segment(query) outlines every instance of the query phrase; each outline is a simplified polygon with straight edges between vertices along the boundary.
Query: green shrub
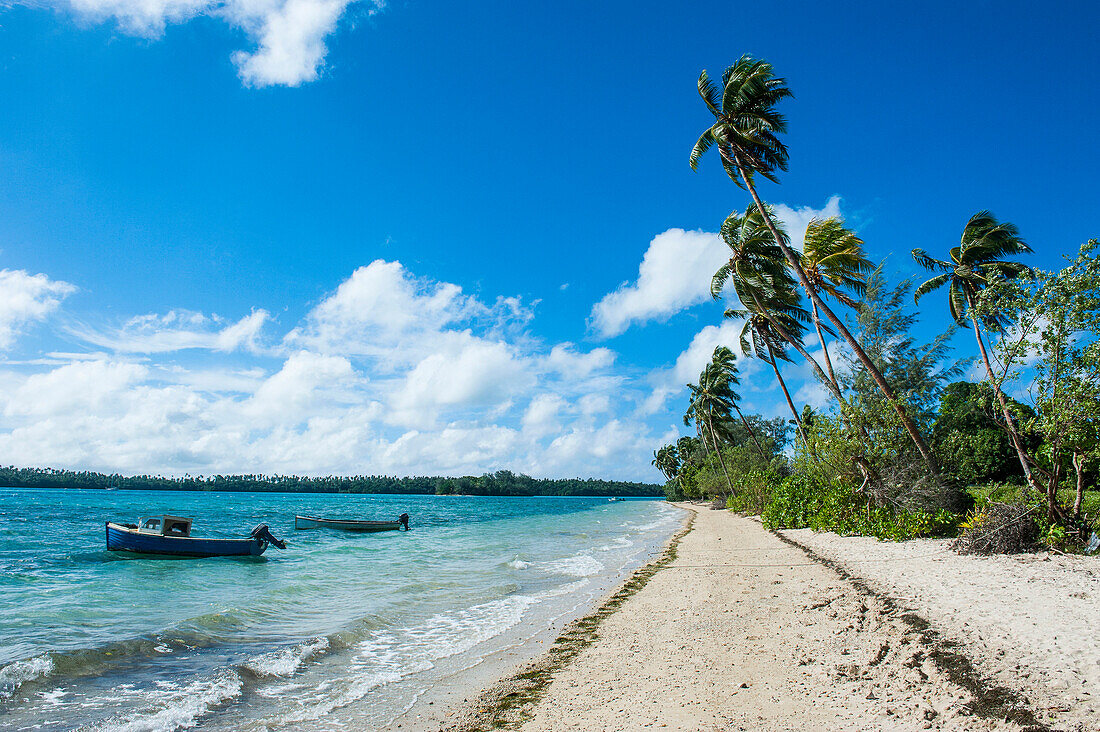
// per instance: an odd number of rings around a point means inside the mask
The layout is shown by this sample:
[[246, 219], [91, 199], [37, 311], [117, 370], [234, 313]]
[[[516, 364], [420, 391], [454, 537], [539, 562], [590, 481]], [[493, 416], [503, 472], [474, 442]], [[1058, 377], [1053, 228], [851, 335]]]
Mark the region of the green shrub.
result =
[[943, 509], [936, 511], [908, 511], [874, 507], [848, 485], [832, 484], [803, 475], [788, 477], [772, 490], [770, 500], [761, 515], [766, 528], [809, 528], [819, 531], [831, 531], [844, 535], [871, 535], [881, 539], [902, 540], [920, 537], [953, 535], [960, 519], [958, 515]]

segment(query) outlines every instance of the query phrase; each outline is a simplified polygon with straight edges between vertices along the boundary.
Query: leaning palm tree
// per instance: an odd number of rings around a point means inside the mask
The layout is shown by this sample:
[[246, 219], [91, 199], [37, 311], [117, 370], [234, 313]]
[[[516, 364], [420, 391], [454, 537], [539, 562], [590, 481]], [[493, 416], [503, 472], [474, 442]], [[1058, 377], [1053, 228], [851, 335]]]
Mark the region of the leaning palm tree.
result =
[[[812, 219], [806, 229], [800, 263], [813, 288], [820, 294], [826, 294], [849, 308], [859, 311], [862, 304], [855, 298], [862, 298], [866, 288], [866, 274], [873, 269], [873, 264], [863, 251], [863, 241], [845, 226], [841, 217], [831, 217], [824, 219]], [[811, 314], [818, 337], [822, 347], [824, 364], [831, 380], [838, 385], [821, 323], [821, 316], [815, 302], [811, 299]]]
[[913, 249], [912, 254], [917, 263], [929, 270], [940, 272], [915, 289], [914, 301], [946, 284], [948, 288], [948, 301], [951, 314], [961, 326], [969, 318], [983, 360], [987, 375], [1000, 404], [1008, 433], [1028, 483], [1037, 490], [1042, 491], [1032, 474], [1033, 460], [1026, 450], [1000, 385], [994, 374], [988, 352], [981, 333], [981, 325], [994, 332], [1001, 331], [1006, 324], [1000, 314], [995, 312], [979, 316], [974, 309], [979, 293], [996, 280], [1015, 279], [1031, 272], [1030, 268], [1020, 263], [1006, 259], [1033, 251], [1019, 236], [1018, 229], [1009, 222], [1000, 223], [989, 211], [979, 211], [970, 218], [963, 231], [960, 245], [949, 250], [950, 261], [936, 260], [921, 249]]
[[676, 446], [673, 444], [666, 444], [654, 452], [654, 458], [651, 462], [666, 478], [667, 481], [676, 480], [682, 496], [683, 489], [683, 485], [681, 473], [682, 469], [681, 462]]
[[[706, 444], [709, 436], [708, 450], [712, 449], [717, 457], [731, 494], [735, 492], [724, 459], [721, 448], [720, 436], [722, 424], [731, 420], [736, 396], [731, 387], [730, 379], [731, 373], [727, 369], [728, 364], [713, 360], [704, 367], [700, 374], [698, 384], [688, 384], [690, 395], [689, 407], [684, 417], [685, 425], [695, 423], [697, 431]], [[714, 354], [716, 359], [721, 356], [719, 352], [722, 347], [717, 347]]]
[[[740, 337], [742, 351], [747, 354], [752, 353], [771, 366], [791, 413], [798, 432], [808, 451], [809, 445], [803, 426], [801, 415], [794, 403], [778, 365], [778, 360], [789, 362], [791, 360], [781, 339], [769, 320], [761, 314], [748, 311], [743, 311], [739, 313], [735, 312], [732, 317], [740, 316], [746, 318]], [[792, 329], [802, 324], [792, 321], [789, 325]]]
[[744, 428], [753, 442], [759, 454], [767, 461], [767, 456], [753, 429], [738, 405], [742, 397], [733, 389], [740, 384], [739, 370], [736, 364], [736, 355], [726, 346], [717, 346], [712, 353], [711, 365], [723, 376], [729, 389], [729, 403]]
[[746, 310], [732, 309], [725, 312], [726, 317], [746, 317], [747, 312], [755, 313], [769, 322], [770, 329], [805, 359], [816, 375], [843, 405], [843, 396], [835, 380], [831, 380], [803, 344], [804, 323], [810, 321], [810, 315], [803, 309], [788, 267], [783, 262], [781, 250], [776, 243], [776, 234], [786, 243], [786, 234], [781, 227], [768, 227], [760, 210], [751, 205], [743, 214], [736, 212], [727, 217], [720, 230], [721, 237], [730, 250], [730, 257], [714, 274], [711, 281], [712, 298], [718, 299], [729, 285]]
[[788, 151], [778, 136], [787, 130], [785, 118], [775, 110], [777, 103], [792, 95], [784, 79], [775, 76], [771, 63], [745, 55], [723, 73], [721, 91], [704, 70], [698, 80], [699, 94], [716, 121], [698, 138], [689, 158], [690, 166], [696, 170], [701, 156], [712, 147], [718, 148], [724, 169], [732, 180], [750, 193], [765, 223], [771, 231], [788, 264], [813, 304], [832, 324], [848, 344], [897, 413], [903, 425], [933, 474], [938, 476], [938, 469], [931, 451], [915, 423], [881, 372], [844, 323], [823, 300], [803, 270], [796, 252], [781, 236], [771, 216], [757, 193], [754, 182], [756, 174], [777, 183], [776, 173], [787, 169]]

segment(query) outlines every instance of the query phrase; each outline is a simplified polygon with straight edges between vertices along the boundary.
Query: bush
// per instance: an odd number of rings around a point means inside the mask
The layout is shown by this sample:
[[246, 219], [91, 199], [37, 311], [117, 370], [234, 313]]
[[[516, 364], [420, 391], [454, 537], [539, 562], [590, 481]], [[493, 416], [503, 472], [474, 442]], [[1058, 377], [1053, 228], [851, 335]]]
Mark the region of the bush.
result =
[[1040, 530], [1035, 518], [1037, 507], [1023, 502], [1007, 503], [992, 501], [972, 510], [961, 527], [962, 533], [952, 544], [953, 549], [962, 554], [977, 554], [981, 555], [1032, 552], [1037, 546]]
[[871, 506], [867, 499], [847, 485], [826, 483], [803, 475], [786, 478], [772, 492], [770, 501], [762, 514], [764, 525], [768, 528], [811, 528], [817, 531], [832, 531], [844, 535], [871, 535], [881, 539], [902, 540], [920, 537], [949, 535], [954, 532], [959, 520], [959, 515], [943, 509], [938, 511], [904, 510]]

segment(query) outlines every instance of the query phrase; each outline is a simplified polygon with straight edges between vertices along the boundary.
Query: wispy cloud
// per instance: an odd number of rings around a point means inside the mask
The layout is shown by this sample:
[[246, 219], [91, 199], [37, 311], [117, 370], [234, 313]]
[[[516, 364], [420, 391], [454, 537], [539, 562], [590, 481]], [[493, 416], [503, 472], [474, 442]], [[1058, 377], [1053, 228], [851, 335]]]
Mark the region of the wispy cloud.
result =
[[256, 352], [260, 349], [259, 342], [260, 332], [270, 316], [265, 310], [259, 309], [233, 323], [228, 323], [222, 318], [189, 311], [173, 310], [166, 314], [151, 314], [135, 317], [119, 328], [94, 328], [87, 326], [69, 326], [69, 332], [83, 341], [115, 353], [138, 354], [156, 354], [192, 349], [200, 349], [225, 352], [244, 350]]

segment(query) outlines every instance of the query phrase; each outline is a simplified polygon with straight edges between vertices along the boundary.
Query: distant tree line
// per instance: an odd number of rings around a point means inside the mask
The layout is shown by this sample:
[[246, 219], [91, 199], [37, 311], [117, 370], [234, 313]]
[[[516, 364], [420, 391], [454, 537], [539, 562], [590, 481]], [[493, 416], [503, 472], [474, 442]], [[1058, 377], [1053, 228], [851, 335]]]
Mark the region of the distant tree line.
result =
[[128, 476], [47, 468], [18, 468], [0, 467], [0, 486], [40, 488], [59, 488], [255, 492], [389, 494], [479, 495], [490, 496], [534, 496], [538, 495], [612, 497], [631, 496], [652, 497], [664, 495], [662, 487], [655, 484], [580, 478], [539, 479], [502, 470], [480, 476], [447, 477], [341, 476], [311, 477], [254, 474], [169, 477], [150, 475]]

